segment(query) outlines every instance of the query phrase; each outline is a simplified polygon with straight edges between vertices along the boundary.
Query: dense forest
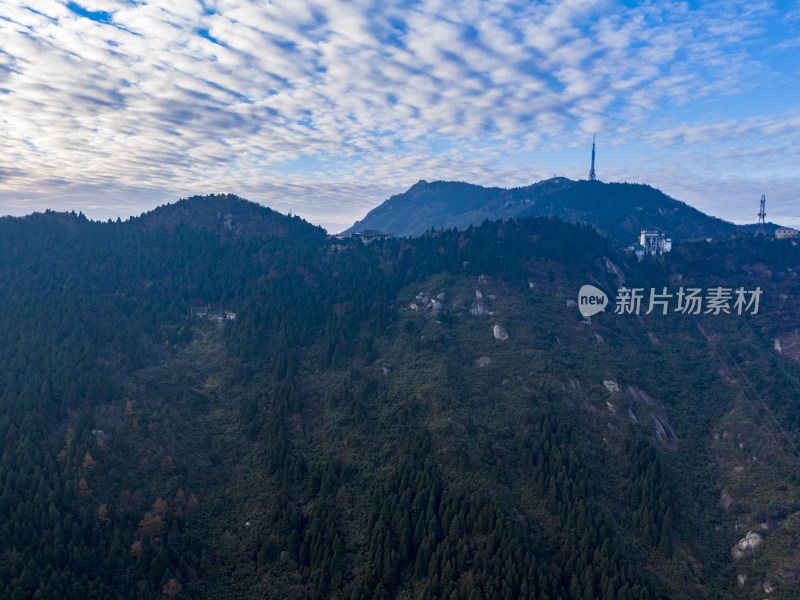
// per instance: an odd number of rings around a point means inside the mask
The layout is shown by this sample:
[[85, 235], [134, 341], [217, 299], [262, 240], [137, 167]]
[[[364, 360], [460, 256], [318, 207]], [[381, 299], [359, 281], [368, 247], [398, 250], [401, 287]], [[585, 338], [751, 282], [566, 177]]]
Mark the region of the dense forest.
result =
[[[125, 222], [91, 222], [82, 215], [50, 212], [0, 220], [0, 530], [0, 598], [259, 598], [538, 599], [796, 598], [800, 593], [800, 280], [800, 248], [791, 241], [744, 237], [680, 245], [669, 255], [636, 261], [590, 227], [546, 218], [527, 218], [372, 242], [331, 239], [323, 230], [230, 196], [188, 199]], [[763, 290], [757, 314], [617, 314], [611, 309], [584, 320], [574, 304], [581, 284], [596, 284], [613, 298], [619, 288], [727, 287]], [[200, 305], [227, 318], [198, 317], [191, 309]]]

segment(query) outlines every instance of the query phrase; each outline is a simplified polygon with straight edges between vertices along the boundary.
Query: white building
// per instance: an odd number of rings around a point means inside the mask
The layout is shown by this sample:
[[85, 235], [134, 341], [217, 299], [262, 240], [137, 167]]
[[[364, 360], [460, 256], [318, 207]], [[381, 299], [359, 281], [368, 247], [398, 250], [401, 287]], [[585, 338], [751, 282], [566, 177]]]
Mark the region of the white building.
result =
[[644, 254], [661, 255], [671, 251], [672, 243], [671, 238], [666, 238], [664, 234], [653, 231], [641, 230], [639, 243], [641, 254], [637, 250], [636, 254], [640, 256]]
[[775, 230], [775, 237], [778, 239], [782, 239], [797, 238], [800, 233], [798, 230], [786, 227], [782, 227]]

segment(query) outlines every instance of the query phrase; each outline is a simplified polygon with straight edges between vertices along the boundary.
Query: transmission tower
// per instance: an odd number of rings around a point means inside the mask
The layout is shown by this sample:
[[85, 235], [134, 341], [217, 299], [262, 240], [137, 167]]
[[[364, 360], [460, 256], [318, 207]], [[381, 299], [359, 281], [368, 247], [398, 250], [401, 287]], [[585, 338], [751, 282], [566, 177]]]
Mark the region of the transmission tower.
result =
[[766, 236], [765, 225], [765, 218], [766, 214], [765, 209], [765, 195], [762, 195], [760, 202], [760, 210], [758, 214], [759, 219], [756, 233], [756, 237], [761, 235]]
[[593, 142], [591, 160], [591, 166], [589, 174], [589, 181], [596, 181], [595, 166], [595, 136], [593, 136]]

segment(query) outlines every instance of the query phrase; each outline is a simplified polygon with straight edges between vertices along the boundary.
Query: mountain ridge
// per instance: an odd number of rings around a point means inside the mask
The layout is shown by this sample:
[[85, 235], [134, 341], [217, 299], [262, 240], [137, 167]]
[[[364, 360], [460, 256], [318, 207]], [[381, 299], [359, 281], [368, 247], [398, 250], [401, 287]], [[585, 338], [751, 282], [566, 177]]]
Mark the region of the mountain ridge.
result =
[[[707, 214], [646, 184], [608, 183], [555, 177], [526, 186], [514, 188], [487, 187], [461, 182], [420, 180], [405, 192], [392, 196], [342, 233], [349, 234], [366, 229], [386, 231], [398, 237], [415, 236], [431, 229], [464, 228], [477, 225], [486, 220], [505, 220], [528, 216], [557, 217], [570, 222], [590, 224], [621, 246], [636, 243], [640, 230], [651, 229], [662, 231], [677, 241], [723, 237], [749, 231], [749, 226], [740, 226]], [[775, 225], [769, 224], [768, 231], [774, 231]]]
[[284, 215], [266, 206], [245, 199], [233, 194], [211, 194], [203, 196], [194, 196], [160, 206], [128, 221], [130, 226], [151, 229], [162, 227], [173, 229], [180, 224], [211, 230], [224, 237], [231, 239], [242, 239], [260, 236], [268, 236], [284, 238], [294, 235], [320, 233], [322, 228], [314, 226], [298, 217]]

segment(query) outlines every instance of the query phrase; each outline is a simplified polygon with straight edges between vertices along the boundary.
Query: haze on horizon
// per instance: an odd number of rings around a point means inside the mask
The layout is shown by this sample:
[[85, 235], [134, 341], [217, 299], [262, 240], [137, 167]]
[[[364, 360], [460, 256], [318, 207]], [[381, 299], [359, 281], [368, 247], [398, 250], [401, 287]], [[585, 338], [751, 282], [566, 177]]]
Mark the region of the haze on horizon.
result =
[[283, 212], [292, 212], [333, 232], [343, 230], [391, 195], [402, 192], [418, 180], [456, 180], [503, 187], [527, 185], [559, 174], [576, 180], [587, 177], [592, 135], [598, 134], [597, 173], [599, 180], [647, 183], [709, 214], [739, 223], [755, 222], [760, 194], [767, 195], [767, 219], [785, 225], [800, 225], [797, 205], [800, 109], [800, 5], [796, 2], [622, 2], [617, 0], [406, 2], [310, 0], [271, 4], [223, 0], [172, 2], [0, 0], [0, 157], [0, 214], [25, 214], [38, 210], [83, 210], [90, 218], [124, 218], [194, 194], [233, 193]]

